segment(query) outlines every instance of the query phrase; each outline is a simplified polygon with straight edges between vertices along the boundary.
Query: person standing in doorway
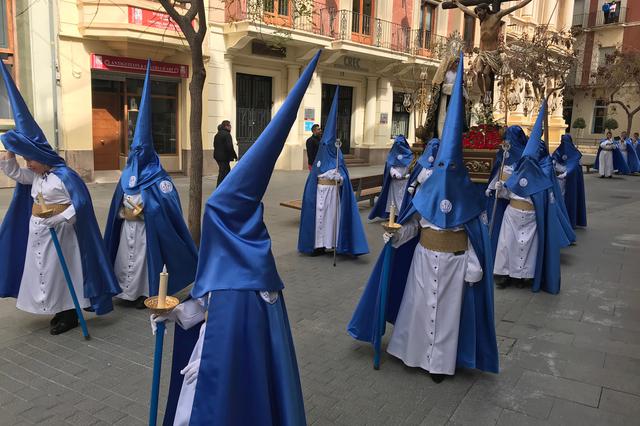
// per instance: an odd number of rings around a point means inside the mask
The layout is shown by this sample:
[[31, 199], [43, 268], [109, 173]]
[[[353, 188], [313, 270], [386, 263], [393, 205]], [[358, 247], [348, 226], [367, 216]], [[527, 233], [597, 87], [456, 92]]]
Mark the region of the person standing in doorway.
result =
[[233, 142], [231, 134], [231, 124], [229, 120], [224, 120], [218, 127], [218, 131], [214, 138], [214, 158], [218, 165], [219, 173], [218, 171], [217, 186], [219, 186], [230, 171], [230, 161], [236, 161], [238, 158], [233, 146]]
[[322, 134], [322, 130], [318, 124], [314, 124], [311, 129], [313, 135], [306, 140], [306, 146], [308, 161], [308, 169], [311, 170], [313, 166], [313, 163], [318, 152]]

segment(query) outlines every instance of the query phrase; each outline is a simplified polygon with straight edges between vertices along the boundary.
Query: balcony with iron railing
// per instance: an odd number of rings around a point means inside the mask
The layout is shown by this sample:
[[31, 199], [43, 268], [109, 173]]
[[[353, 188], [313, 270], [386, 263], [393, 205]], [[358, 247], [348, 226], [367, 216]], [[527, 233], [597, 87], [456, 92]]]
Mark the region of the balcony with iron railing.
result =
[[325, 37], [335, 42], [343, 42], [357, 46], [366, 46], [389, 50], [390, 52], [426, 57], [434, 57], [437, 46], [444, 37], [436, 35], [430, 31], [412, 29], [407, 26], [381, 19], [372, 17], [348, 10], [315, 7], [311, 12], [303, 16], [293, 9], [291, 2], [275, 0], [263, 0], [257, 7], [255, 2], [239, 1], [233, 2], [226, 10], [226, 22], [248, 22], [261, 26], [272, 28], [276, 33], [281, 34], [288, 32], [293, 33], [299, 31]]
[[627, 23], [627, 16], [629, 11], [629, 7], [620, 7], [614, 12], [606, 15], [601, 11], [580, 14], [576, 14], [573, 16], [572, 27], [581, 27], [584, 29], [600, 28], [601, 27], [613, 26]]

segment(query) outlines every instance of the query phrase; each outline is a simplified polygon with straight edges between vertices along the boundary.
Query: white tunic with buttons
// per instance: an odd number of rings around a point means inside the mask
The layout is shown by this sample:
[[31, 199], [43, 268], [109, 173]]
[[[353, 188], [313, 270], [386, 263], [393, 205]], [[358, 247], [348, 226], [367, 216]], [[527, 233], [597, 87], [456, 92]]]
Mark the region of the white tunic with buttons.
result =
[[408, 167], [391, 167], [390, 172], [391, 180], [387, 200], [386, 208], [385, 212], [389, 213], [392, 202], [396, 207], [396, 211], [398, 213], [402, 204], [408, 179], [404, 177], [408, 174]]
[[[315, 243], [314, 248], [325, 248], [330, 249], [335, 247], [335, 240], [336, 228], [339, 227], [340, 216], [338, 211], [339, 203], [337, 199], [339, 186], [335, 185], [323, 185], [317, 184], [316, 205], [315, 232]], [[342, 181], [342, 177], [338, 170], [332, 169], [318, 176], [318, 179], [325, 179]]]
[[[561, 175], [568, 171], [566, 165], [556, 162], [554, 167], [557, 174]], [[561, 192], [564, 197], [566, 190], [566, 174], [563, 178], [558, 176], [558, 181], [561, 191]]]
[[[528, 211], [517, 209], [509, 205], [505, 210], [499, 236], [494, 266], [494, 274], [507, 276], [520, 279], [530, 279], [535, 277], [536, 261], [538, 246], [538, 237], [535, 211]], [[532, 203], [531, 197], [523, 198], [503, 188], [498, 195], [502, 198], [513, 199]]]
[[[470, 240], [467, 251], [458, 255], [433, 251], [418, 244], [415, 249], [402, 301], [387, 350], [392, 355], [400, 359], [408, 366], [421, 368], [435, 374], [453, 375], [455, 372], [461, 311], [464, 291], [464, 286], [480, 281], [483, 275], [483, 271]], [[423, 228], [441, 229], [417, 215], [400, 229], [394, 246], [398, 246], [414, 237]]]
[[[147, 262], [146, 230], [144, 221], [136, 221], [124, 220], [122, 225], [120, 239], [117, 253], [114, 265], [114, 270], [122, 291], [117, 297], [121, 298], [125, 300], [133, 301], [142, 296], [149, 296], [149, 286]], [[131, 205], [142, 205], [142, 199], [140, 194], [130, 195], [125, 194], [123, 198], [123, 207], [130, 207], [127, 202]]]
[[[42, 219], [31, 215], [25, 262], [17, 302], [17, 309], [36, 314], [52, 315], [62, 311], [74, 309], [73, 301], [69, 292], [64, 274], [48, 227], [41, 223]], [[55, 226], [56, 231], [69, 271], [77, 297], [82, 308], [91, 306], [89, 300], [84, 298], [82, 265], [79, 247], [74, 226], [76, 213], [69, 194], [62, 181], [54, 173], [49, 173], [45, 176], [37, 174], [28, 169], [20, 168], [15, 158], [0, 161], [0, 167], [7, 176], [19, 183], [32, 186], [31, 194], [35, 203], [40, 192], [46, 204], [71, 204], [68, 208], [60, 214], [67, 220]]]
[[599, 156], [599, 175], [608, 177], [612, 175], [614, 171], [613, 160], [613, 153], [614, 145], [613, 141], [607, 139], [600, 143], [601, 150]]

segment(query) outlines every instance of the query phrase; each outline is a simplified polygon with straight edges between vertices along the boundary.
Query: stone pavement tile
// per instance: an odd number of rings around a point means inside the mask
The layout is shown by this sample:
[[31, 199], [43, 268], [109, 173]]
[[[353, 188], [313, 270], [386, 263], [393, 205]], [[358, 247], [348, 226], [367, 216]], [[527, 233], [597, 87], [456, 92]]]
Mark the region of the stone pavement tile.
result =
[[640, 396], [604, 388], [603, 390], [599, 408], [606, 411], [626, 415], [638, 419], [640, 416]]
[[538, 391], [548, 396], [566, 399], [597, 408], [600, 397], [601, 387], [591, 385], [575, 381], [532, 372], [525, 372], [515, 388], [516, 392], [534, 392]]
[[120, 420], [127, 415], [121, 411], [107, 406], [98, 411], [92, 414], [93, 416], [110, 424], [112, 424]]
[[495, 425], [502, 411], [502, 408], [496, 405], [489, 403], [485, 400], [479, 400], [466, 397], [462, 401], [453, 414], [450, 421], [456, 424], [492, 425]]
[[621, 372], [607, 367], [597, 368], [586, 367], [571, 363], [567, 363], [559, 367], [559, 375], [564, 378], [612, 389], [633, 394], [640, 395], [640, 369], [633, 372], [627, 371]]
[[576, 337], [573, 343], [574, 346], [578, 348], [592, 349], [596, 349], [606, 353], [628, 356], [640, 356], [640, 344], [623, 342], [615, 340], [603, 339], [594, 340], [587, 337]]
[[474, 399], [478, 401], [483, 401], [502, 408], [520, 412], [532, 417], [543, 419], [547, 418], [553, 405], [553, 398], [546, 396], [539, 390], [522, 389], [516, 392], [513, 386], [508, 384], [504, 385], [493, 384], [489, 385], [484, 382], [476, 382], [464, 399]]
[[637, 418], [631, 417], [618, 413], [614, 413], [591, 407], [570, 401], [560, 400], [556, 400], [552, 409], [549, 419], [550, 423], [554, 425], [599, 426], [605, 425], [610, 426], [628, 426], [637, 423]]
[[520, 412], [504, 409], [500, 415], [499, 420], [498, 418], [497, 426], [540, 426], [547, 425], [549, 422], [525, 415]]
[[601, 367], [604, 363], [605, 352], [584, 348], [580, 348], [570, 345], [551, 342], [542, 340], [526, 341], [519, 340], [514, 348], [513, 353], [524, 352], [535, 355], [540, 355], [556, 359], [575, 362], [578, 362], [583, 365], [590, 365], [596, 367]]
[[615, 371], [622, 372], [630, 372], [636, 374], [640, 371], [640, 358], [633, 357], [607, 353], [605, 360], [604, 368]]
[[549, 330], [544, 327], [527, 324], [514, 324], [510, 331], [504, 335], [524, 341], [535, 340], [542, 340], [564, 344], [571, 344], [575, 336], [574, 334], [560, 331], [555, 331]]
[[437, 407], [429, 411], [429, 412], [424, 420], [419, 426], [441, 426], [445, 425], [450, 420], [451, 414], [441, 410]]
[[38, 424], [53, 416], [53, 413], [47, 410], [48, 407], [44, 407], [36, 405], [30, 409], [20, 413], [20, 417], [21, 417], [35, 424]]
[[76, 410], [68, 417], [64, 420], [69, 424], [76, 425], [92, 425], [96, 423], [98, 419], [85, 412], [80, 410]]
[[636, 332], [640, 332], [640, 320], [636, 319], [631, 319], [613, 316], [599, 313], [585, 312], [582, 317], [581, 321], [586, 322], [593, 323], [605, 326], [612, 326], [621, 328]]
[[[129, 416], [126, 416], [117, 422], [112, 424], [114, 425], [112, 426], [143, 426], [148, 425], [148, 420], [146, 421], [133, 417]], [[161, 417], [158, 418], [161, 419]]]
[[33, 423], [28, 421], [22, 417], [18, 416], [11, 412], [0, 408], [0, 419], [3, 425], [10, 425], [12, 426], [20, 424], [27, 425], [32, 425]]

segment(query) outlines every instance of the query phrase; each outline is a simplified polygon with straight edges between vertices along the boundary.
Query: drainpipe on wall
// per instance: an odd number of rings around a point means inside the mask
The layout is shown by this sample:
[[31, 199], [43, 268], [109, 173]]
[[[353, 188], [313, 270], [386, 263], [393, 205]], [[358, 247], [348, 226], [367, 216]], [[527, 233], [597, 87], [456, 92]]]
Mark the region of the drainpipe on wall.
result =
[[53, 62], [51, 79], [52, 85], [53, 118], [54, 136], [54, 145], [53, 147], [55, 151], [59, 151], [59, 134], [58, 111], [58, 99], [59, 77], [57, 51], [57, 40], [55, 28], [55, 17], [54, 12], [56, 12], [53, 0], [48, 0], [49, 16], [49, 27], [51, 59]]

